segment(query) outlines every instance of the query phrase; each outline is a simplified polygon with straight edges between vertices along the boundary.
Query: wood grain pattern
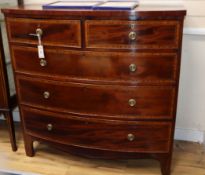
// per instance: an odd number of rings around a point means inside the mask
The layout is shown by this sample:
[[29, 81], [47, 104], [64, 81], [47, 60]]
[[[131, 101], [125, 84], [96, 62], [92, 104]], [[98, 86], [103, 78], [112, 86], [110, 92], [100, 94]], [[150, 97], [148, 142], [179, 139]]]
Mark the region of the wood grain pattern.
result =
[[[56, 113], [46, 112], [23, 107], [21, 112], [23, 117], [27, 134], [31, 135], [51, 141], [55, 140], [55, 142], [77, 146], [97, 149], [108, 150], [123, 152], [131, 152], [135, 151], [140, 152], [153, 152], [155, 153], [160, 152], [160, 153], [169, 151], [169, 143], [171, 132], [171, 122], [133, 122], [129, 124], [126, 122], [103, 120], [98, 121], [89, 119], [79, 118], [74, 116], [64, 115], [60, 115]], [[127, 135], [131, 133], [136, 137], [132, 142], [127, 139]], [[47, 129], [47, 124], [52, 124], [53, 128], [50, 132]]]
[[9, 29], [8, 33], [9, 41], [12, 42], [16, 42], [30, 44], [35, 44], [35, 47], [38, 43], [38, 38], [29, 34], [36, 34], [36, 29], [38, 28], [42, 29], [43, 32], [42, 37], [42, 44], [45, 45], [57, 46], [70, 47], [75, 47], [80, 48], [81, 46], [81, 36], [80, 32], [81, 30], [80, 25], [80, 21], [78, 20], [57, 20], [59, 21], [53, 20], [34, 19], [12, 18], [8, 18], [7, 21], [8, 29]]
[[[171, 84], [175, 83], [176, 79], [176, 69], [178, 60], [176, 53], [137, 53], [115, 52], [109, 52], [79, 51], [55, 49], [45, 49], [45, 52], [47, 64], [45, 67], [40, 66], [40, 61], [39, 61], [37, 48], [30, 47], [12, 46], [11, 48], [16, 72], [21, 73], [28, 74], [54, 78], [59, 79], [59, 78], [70, 79], [74, 80], [78, 79], [82, 81], [99, 81], [100, 84], [102, 80], [103, 81], [109, 83], [121, 83], [123, 82], [129, 84], [147, 84], [145, 83], [154, 84]], [[136, 71], [131, 72], [129, 68], [130, 64], [136, 64]]]
[[[20, 103], [43, 108], [43, 109], [48, 108], [47, 109], [67, 112], [71, 112], [81, 114], [93, 115], [98, 116], [105, 116], [109, 117], [114, 116], [122, 118], [126, 120], [131, 119], [150, 119], [148, 118], [157, 119], [171, 119], [173, 116], [173, 111], [172, 107], [174, 101], [175, 91], [173, 87], [161, 87], [149, 86], [151, 87], [144, 86], [140, 87], [130, 86], [131, 87], [123, 86], [106, 86], [86, 84], [69, 83], [65, 83], [56, 81], [47, 81], [43, 79], [25, 78], [26, 77], [17, 76], [17, 82]], [[132, 107], [128, 104], [129, 99], [136, 99], [136, 105]], [[42, 94], [46, 91], [50, 93], [50, 97], [46, 100]]]
[[[98, 21], [94, 20], [87, 20], [85, 23], [85, 29], [86, 35], [85, 33], [86, 40], [85, 38], [87, 48], [96, 48], [129, 49], [147, 49], [178, 48], [180, 40], [179, 39], [179, 32], [180, 27], [178, 21], [122, 21], [102, 20]], [[136, 32], [136, 39], [132, 40], [128, 37], [130, 32]]]

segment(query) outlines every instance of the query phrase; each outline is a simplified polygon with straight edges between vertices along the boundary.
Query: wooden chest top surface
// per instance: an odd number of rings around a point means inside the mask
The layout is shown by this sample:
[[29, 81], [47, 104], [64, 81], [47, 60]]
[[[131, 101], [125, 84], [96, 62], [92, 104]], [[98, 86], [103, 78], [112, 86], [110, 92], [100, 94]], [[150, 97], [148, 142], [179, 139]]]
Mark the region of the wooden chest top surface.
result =
[[164, 18], [181, 18], [185, 16], [186, 15], [186, 11], [183, 6], [173, 6], [175, 7], [162, 6], [140, 5], [133, 10], [129, 11], [125, 10], [89, 10], [75, 9], [63, 10], [65, 9], [53, 10], [49, 9], [49, 10], [42, 9], [42, 4], [37, 5], [29, 4], [31, 5], [18, 6], [6, 8], [2, 9], [2, 11], [5, 15], [12, 16], [12, 15], [19, 16], [27, 16], [25, 17], [34, 16], [41, 16], [41, 18], [46, 17], [54, 16], [64, 18], [71, 17], [75, 18], [81, 16], [89, 18], [108, 18], [112, 19], [116, 18], [125, 19], [135, 20], [140, 18], [144, 19], [149, 18], [163, 17]]

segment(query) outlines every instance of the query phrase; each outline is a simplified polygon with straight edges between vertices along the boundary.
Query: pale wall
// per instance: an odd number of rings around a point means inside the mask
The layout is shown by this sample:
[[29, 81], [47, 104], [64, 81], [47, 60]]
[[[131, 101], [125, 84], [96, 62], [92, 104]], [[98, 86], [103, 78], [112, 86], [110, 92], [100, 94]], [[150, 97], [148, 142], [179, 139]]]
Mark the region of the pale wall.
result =
[[[198, 141], [202, 142], [204, 138], [203, 134], [205, 133], [205, 9], [205, 0], [141, 0], [140, 3], [159, 4], [164, 4], [168, 5], [181, 4], [185, 6], [188, 11], [187, 16], [185, 22], [185, 32], [183, 42], [182, 62], [181, 67], [181, 72], [180, 85], [178, 105], [177, 120], [176, 127], [176, 133], [175, 137], [179, 139], [186, 140]], [[54, 0], [25, 0], [25, 3], [44, 3], [51, 2]]]
[[[195, 137], [195, 139], [201, 141], [205, 139], [205, 9], [205, 0], [185, 0], [183, 2], [188, 11], [187, 16], [185, 22], [185, 32], [183, 42], [182, 60], [181, 69], [180, 87], [179, 96], [177, 117], [177, 121], [176, 126], [180, 132], [179, 128], [183, 128], [186, 133], [190, 134], [190, 137]], [[195, 135], [193, 136], [193, 132]]]

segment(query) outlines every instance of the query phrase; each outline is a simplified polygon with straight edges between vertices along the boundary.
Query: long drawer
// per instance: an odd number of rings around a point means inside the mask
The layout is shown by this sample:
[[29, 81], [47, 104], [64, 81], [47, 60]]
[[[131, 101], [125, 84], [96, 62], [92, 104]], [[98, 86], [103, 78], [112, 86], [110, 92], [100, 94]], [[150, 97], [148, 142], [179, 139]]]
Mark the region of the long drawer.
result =
[[37, 28], [38, 29], [42, 30], [41, 36], [42, 34], [41, 38], [43, 45], [55, 46], [71, 47], [75, 47], [80, 48], [81, 46], [81, 31], [80, 20], [51, 20], [37, 19], [11, 18], [7, 18], [7, 22], [9, 41], [12, 42], [22, 43], [29, 44], [33, 44], [37, 45], [38, 44], [38, 40], [37, 36], [35, 36]]
[[87, 48], [96, 48], [119, 49], [174, 49], [178, 48], [180, 40], [179, 38], [180, 30], [180, 25], [178, 21], [163, 20], [151, 21], [129, 21], [107, 20], [87, 20], [85, 23], [85, 40]]
[[155, 83], [153, 84], [174, 83], [176, 80], [177, 63], [178, 61], [176, 53], [137, 53], [115, 52], [100, 52], [78, 51], [74, 51], [54, 49], [45, 49], [46, 59], [45, 57], [46, 64], [40, 64], [40, 60], [38, 57], [37, 48], [27, 47], [14, 46], [11, 47], [14, 63], [15, 71], [29, 74], [33, 74], [47, 76], [54, 76], [64, 78], [68, 78], [97, 81], [106, 81], [110, 83], [118, 82], [141, 83]]
[[21, 76], [17, 76], [17, 81], [18, 91], [20, 103], [45, 109], [76, 113], [83, 115], [104, 116], [108, 117], [112, 116], [115, 117], [115, 116], [125, 120], [134, 119], [171, 119], [173, 116], [173, 108], [175, 93], [175, 88], [171, 86], [160, 87], [156, 86], [123, 86], [101, 85], [73, 83], [68, 83], [35, 78], [28, 78]]
[[22, 117], [24, 122], [24, 126], [26, 133], [40, 138], [56, 142], [63, 144], [73, 145], [82, 147], [100, 149], [105, 150], [109, 150], [130, 152], [134, 151], [141, 152], [169, 152], [169, 145], [171, 137], [172, 122], [129, 122], [102, 120], [88, 120], [84, 119], [74, 116], [64, 115], [56, 113], [43, 111], [25, 107], [21, 106]]

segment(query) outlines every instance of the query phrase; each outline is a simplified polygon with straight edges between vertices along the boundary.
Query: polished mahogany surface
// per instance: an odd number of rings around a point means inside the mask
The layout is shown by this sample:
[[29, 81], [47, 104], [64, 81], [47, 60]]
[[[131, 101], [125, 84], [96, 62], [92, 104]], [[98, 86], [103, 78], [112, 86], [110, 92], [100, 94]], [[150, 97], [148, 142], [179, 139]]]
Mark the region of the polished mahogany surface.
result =
[[[80, 21], [78, 20], [52, 20], [46, 21], [48, 20], [23, 19], [13, 18], [9, 18], [7, 19], [8, 27], [10, 30], [8, 34], [9, 34], [10, 41], [15, 43], [16, 42], [31, 44], [38, 44], [37, 39], [35, 35], [35, 31], [37, 28], [41, 28], [43, 30], [43, 34], [42, 38], [44, 46], [45, 45], [71, 47], [81, 47], [80, 26]], [[22, 27], [17, 27], [20, 26]], [[21, 29], [23, 28], [24, 30]]]
[[[45, 49], [46, 55], [47, 65], [44, 69], [40, 66], [36, 47], [13, 46], [11, 52], [13, 56], [14, 61], [14, 65], [16, 72], [20, 72], [28, 75], [37, 74], [43, 77], [50, 77], [58, 79], [59, 77], [63, 79], [69, 79], [88, 82], [92, 81], [108, 82], [114, 84], [119, 83], [130, 84], [172, 84], [176, 83], [177, 79], [177, 74], [176, 70], [178, 62], [177, 55], [176, 53], [159, 53], [161, 52], [149, 53], [146, 52], [142, 53], [136, 52], [132, 53], [128, 52], [116, 52], [118, 51], [111, 52], [107, 51], [103, 52], [98, 51], [78, 51], [61, 49], [57, 48], [51, 49]], [[135, 72], [130, 72], [129, 68], [131, 64], [137, 65]]]
[[[30, 6], [16, 7], [2, 10], [6, 16], [6, 20], [13, 66], [15, 73], [15, 77], [24, 135], [26, 154], [30, 156], [34, 156], [33, 141], [38, 140], [46, 142], [63, 149], [77, 154], [100, 158], [121, 158], [140, 158], [151, 157], [160, 161], [162, 174], [169, 175], [171, 162], [173, 137], [175, 124], [180, 64], [183, 21], [186, 11], [181, 8], [141, 6], [132, 11], [67, 10], [42, 10], [41, 6]], [[38, 59], [38, 39], [34, 34], [41, 29], [41, 42], [44, 46], [45, 58]]]
[[[37, 110], [23, 106], [22, 110], [22, 114], [24, 119], [25, 127], [26, 132], [34, 136], [41, 137], [50, 141], [54, 140], [59, 143], [73, 145], [88, 148], [92, 148], [106, 150], [110, 150], [122, 152], [131, 152], [135, 151], [140, 152], [159, 152], [161, 153], [169, 151], [169, 145], [171, 134], [171, 128], [172, 126], [170, 122], [128, 122], [105, 120], [86, 119], [70, 115], [64, 115], [56, 113], [50, 112], [46, 112], [41, 110]], [[128, 134], [132, 132], [135, 136], [135, 139], [132, 141], [128, 140]], [[52, 131], [48, 131], [47, 127], [46, 127], [49, 123], [53, 123], [53, 127]], [[150, 134], [151, 131], [154, 134]]]
[[[138, 21], [132, 22], [134, 21], [122, 21], [114, 20], [116, 21], [106, 20], [101, 21], [99, 20], [89, 20], [85, 22], [85, 28], [86, 36], [85, 40], [87, 48], [108, 48], [112, 49], [116, 48], [123, 49], [147, 49], [170, 48], [177, 48], [179, 43], [179, 37], [178, 39], [180, 33], [179, 28], [179, 23], [176, 21], [172, 21], [162, 20], [158, 21], [156, 20]], [[130, 31], [136, 33], [136, 39], [129, 38]]]
[[[80, 114], [85, 115], [88, 113], [91, 115], [103, 115], [108, 117], [113, 116], [122, 116], [119, 118], [124, 118], [128, 119], [129, 117], [134, 118], [134, 116], [139, 119], [150, 118], [168, 119], [173, 117], [173, 111], [172, 107], [174, 102], [175, 91], [174, 87], [164, 86], [165, 87], [151, 86], [139, 86], [135, 87], [131, 86], [107, 85], [106, 86], [89, 84], [71, 83], [64, 83], [56, 81], [50, 81], [42, 79], [36, 79], [32, 78], [30, 79], [17, 76], [17, 85], [19, 88], [19, 95], [20, 103], [38, 107], [43, 109], [47, 108], [52, 110], [59, 111], [71, 112]], [[135, 99], [136, 103], [134, 106], [130, 106], [129, 103], [130, 98]], [[48, 98], [43, 97], [45, 92], [50, 93]]]

